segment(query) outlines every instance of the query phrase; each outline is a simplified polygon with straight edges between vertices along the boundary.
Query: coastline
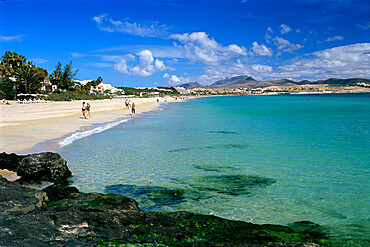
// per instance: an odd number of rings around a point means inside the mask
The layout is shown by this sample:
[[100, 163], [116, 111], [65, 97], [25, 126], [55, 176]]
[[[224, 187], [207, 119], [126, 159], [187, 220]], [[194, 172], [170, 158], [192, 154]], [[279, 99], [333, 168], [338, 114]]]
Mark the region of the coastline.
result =
[[[38, 152], [43, 151], [49, 147], [33, 150], [36, 145], [55, 140], [65, 137], [78, 131], [84, 131], [89, 129], [93, 126], [99, 125], [119, 120], [119, 119], [131, 117], [130, 110], [125, 107], [123, 99], [106, 100], [86, 101], [90, 103], [91, 107], [91, 119], [83, 119], [81, 111], [82, 100], [69, 102], [56, 102], [25, 104], [19, 104], [11, 101], [11, 105], [4, 105], [0, 106], [0, 151], [9, 153], [25, 154], [29, 152]], [[140, 114], [154, 109], [160, 104], [164, 103], [165, 99], [161, 98], [158, 105], [157, 98], [131, 98], [130, 100], [136, 103], [136, 114]], [[165, 102], [175, 102], [174, 98], [168, 97]], [[60, 147], [56, 142], [56, 148]]]

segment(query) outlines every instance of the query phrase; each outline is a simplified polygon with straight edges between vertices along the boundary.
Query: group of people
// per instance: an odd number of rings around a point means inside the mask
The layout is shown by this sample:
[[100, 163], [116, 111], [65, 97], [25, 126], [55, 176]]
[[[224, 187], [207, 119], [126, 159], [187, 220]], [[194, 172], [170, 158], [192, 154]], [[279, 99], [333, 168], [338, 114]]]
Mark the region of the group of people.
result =
[[82, 110], [83, 118], [86, 119], [91, 118], [91, 112], [90, 114], [91, 107], [89, 103], [86, 103], [86, 105], [84, 101], [82, 104]]
[[3, 105], [10, 105], [10, 103], [4, 99], [2, 100], [1, 100], [0, 104]]
[[[91, 118], [91, 105], [89, 103], [83, 102], [82, 103], [82, 110], [83, 118], [86, 119]], [[136, 112], [136, 106], [134, 102], [131, 102], [128, 98], [127, 100], [126, 98], [125, 103], [126, 108], [130, 109], [132, 114], [132, 117], [134, 117]]]
[[131, 100], [130, 100], [126, 98], [125, 103], [126, 108], [131, 109], [132, 117], [134, 117], [136, 112], [136, 107], [134, 102], [131, 103]]

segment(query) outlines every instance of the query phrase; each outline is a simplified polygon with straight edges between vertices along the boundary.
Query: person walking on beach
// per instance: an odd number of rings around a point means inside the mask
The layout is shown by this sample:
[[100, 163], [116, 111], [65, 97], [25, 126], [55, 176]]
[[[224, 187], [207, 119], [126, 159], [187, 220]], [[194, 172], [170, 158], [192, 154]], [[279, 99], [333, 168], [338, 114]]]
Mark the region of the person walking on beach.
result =
[[132, 102], [131, 110], [132, 114], [132, 117], [136, 116], [135, 115], [135, 109], [136, 107], [134, 102]]
[[87, 118], [91, 118], [91, 116], [90, 111], [91, 107], [89, 103], [87, 103], [86, 110], [86, 118], [89, 117]]
[[82, 112], [84, 119], [87, 119], [86, 114], [86, 109], [85, 102], [83, 102], [82, 105]]

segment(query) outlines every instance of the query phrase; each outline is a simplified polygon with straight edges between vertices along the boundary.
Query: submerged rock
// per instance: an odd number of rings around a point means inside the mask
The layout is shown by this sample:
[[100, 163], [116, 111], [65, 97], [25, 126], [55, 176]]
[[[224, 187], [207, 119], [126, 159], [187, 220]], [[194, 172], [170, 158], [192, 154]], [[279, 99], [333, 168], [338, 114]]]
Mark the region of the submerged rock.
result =
[[257, 189], [266, 187], [272, 185], [277, 181], [275, 179], [257, 176], [243, 175], [216, 175], [214, 176], [209, 176], [199, 177], [199, 179], [195, 181], [189, 182], [193, 187], [201, 191], [210, 191], [222, 194], [237, 196], [243, 194], [250, 194]]
[[[0, 246], [119, 246], [123, 245], [146, 246], [312, 246], [327, 245], [331, 243], [326, 228], [310, 222], [304, 222], [294, 223], [290, 226], [268, 225], [260, 225], [239, 221], [226, 220], [215, 216], [199, 215], [188, 212], [171, 212], [167, 213], [150, 211], [144, 212], [139, 209], [138, 204], [135, 200], [115, 194], [83, 193], [68, 191], [60, 185], [41, 191], [34, 191], [15, 182], [10, 182], [4, 179], [0, 179]], [[52, 201], [46, 195], [52, 195], [51, 191], [58, 188], [65, 191], [62, 200], [54, 196]], [[17, 210], [23, 208], [28, 210]], [[18, 207], [14, 212], [14, 207]]]
[[58, 182], [63, 181], [67, 178], [72, 175], [72, 174], [68, 167], [67, 168], [67, 163], [59, 154], [50, 152], [44, 152], [44, 153], [25, 155], [21, 155], [1, 153], [0, 156], [0, 169], [7, 169], [11, 171], [16, 172], [18, 176], [22, 176], [19, 182], [26, 182], [30, 181], [35, 182], [43, 181]]
[[172, 187], [167, 187], [151, 186], [147, 185], [143, 186], [124, 184], [119, 184], [107, 186], [104, 191], [106, 193], [113, 193], [118, 194], [132, 198], [138, 201], [144, 210], [156, 210], [163, 209], [163, 206], [168, 207], [176, 208], [178, 204], [186, 203], [190, 201], [194, 202], [211, 198], [218, 194], [230, 196], [248, 195], [259, 189], [264, 188], [273, 184], [277, 181], [273, 179], [258, 176], [240, 175], [217, 175], [213, 176], [205, 176], [199, 177], [194, 180], [184, 179], [173, 179], [178, 184], [182, 184], [182, 186]]
[[116, 185], [112, 185], [105, 188], [105, 193], [113, 193], [122, 195], [138, 200], [143, 205], [145, 210], [155, 210], [164, 206], [169, 206], [176, 205], [181, 203], [186, 202], [185, 195], [185, 191], [180, 189], [171, 189], [162, 187], [152, 186], [144, 186], [128, 185], [118, 184]]
[[[0, 246], [120, 246], [124, 245], [135, 246], [310, 246], [331, 245], [329, 232], [326, 228], [311, 222], [296, 222], [287, 226], [271, 225], [260, 225], [239, 221], [226, 220], [215, 216], [201, 215], [188, 212], [169, 212], [141, 211], [137, 201], [124, 196], [115, 194], [80, 193], [76, 187], [71, 187], [65, 180], [71, 173], [60, 155], [52, 153], [46, 153], [23, 156], [2, 153], [0, 157], [0, 167], [14, 171], [22, 176], [22, 181], [36, 181], [45, 180], [55, 182], [55, 184], [40, 191], [25, 187], [17, 182], [10, 182], [0, 176]], [[251, 190], [273, 184], [275, 180], [261, 177], [233, 175], [231, 176], [207, 176], [194, 183], [201, 190], [214, 190], [220, 193], [250, 193]], [[183, 189], [170, 189], [147, 186], [140, 187], [127, 185], [117, 185], [106, 188], [108, 192], [126, 191], [137, 197], [143, 196], [156, 205], [165, 205], [185, 202], [187, 190]]]

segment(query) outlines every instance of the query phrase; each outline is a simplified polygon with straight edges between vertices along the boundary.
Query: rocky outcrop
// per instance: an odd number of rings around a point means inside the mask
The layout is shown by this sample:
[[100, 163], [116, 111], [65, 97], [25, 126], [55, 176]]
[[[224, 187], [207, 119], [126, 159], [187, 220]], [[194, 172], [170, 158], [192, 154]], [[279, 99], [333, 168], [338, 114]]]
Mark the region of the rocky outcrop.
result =
[[[135, 200], [115, 194], [81, 193], [74, 187], [63, 187], [63, 185], [55, 185], [41, 191], [34, 191], [17, 183], [0, 179], [0, 246], [98, 246], [118, 246], [126, 244], [149, 246], [210, 246], [318, 246], [330, 244], [329, 233], [325, 228], [311, 222], [297, 222], [288, 226], [270, 225], [260, 225], [239, 221], [232, 221], [213, 216], [195, 214], [188, 212], [144, 212], [139, 209], [138, 204]], [[56, 196], [57, 190], [62, 196]]]
[[6, 169], [17, 173], [18, 176], [22, 176], [19, 182], [36, 181], [42, 181], [59, 182], [64, 180], [73, 174], [71, 172], [67, 167], [67, 163], [59, 154], [50, 152], [44, 152], [44, 153], [25, 155], [8, 154], [4, 153], [0, 153], [0, 169]]
[[[195, 214], [188, 212], [169, 212], [141, 211], [137, 202], [127, 197], [115, 194], [85, 193], [80, 193], [77, 188], [71, 187], [64, 179], [72, 174], [59, 154], [51, 153], [45, 153], [22, 156], [12, 154], [8, 155], [2, 153], [0, 157], [0, 167], [14, 171], [21, 175], [23, 181], [38, 181], [42, 180], [60, 182], [40, 191], [25, 187], [18, 182], [10, 182], [0, 176], [0, 246], [105, 246], [133, 245], [138, 246], [318, 246], [331, 244], [328, 229], [311, 222], [296, 222], [287, 226], [273, 225], [260, 225], [239, 221], [232, 221], [213, 216]], [[257, 177], [238, 177], [238, 179], [256, 182], [260, 184], [275, 182]], [[245, 187], [239, 188], [241, 192], [245, 192]], [[176, 191], [175, 196], [180, 196]]]

